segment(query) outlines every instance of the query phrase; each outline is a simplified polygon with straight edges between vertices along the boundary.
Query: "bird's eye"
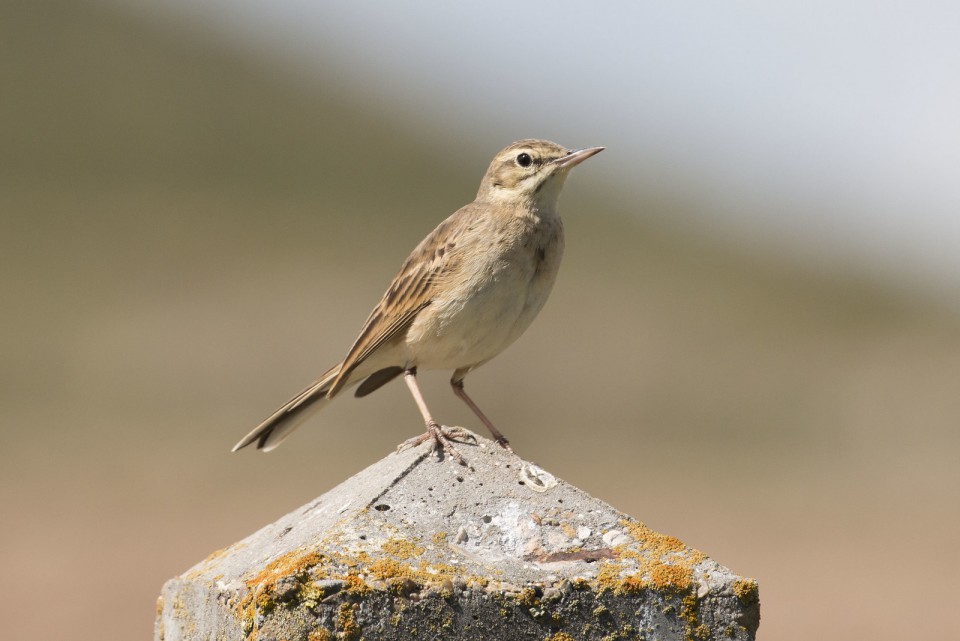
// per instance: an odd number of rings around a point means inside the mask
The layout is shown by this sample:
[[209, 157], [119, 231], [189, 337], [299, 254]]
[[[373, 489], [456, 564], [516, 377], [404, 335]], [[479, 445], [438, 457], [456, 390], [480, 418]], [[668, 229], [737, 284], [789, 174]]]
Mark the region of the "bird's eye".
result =
[[529, 153], [524, 152], [519, 154], [516, 159], [517, 164], [522, 167], [528, 167], [532, 164], [533, 160]]

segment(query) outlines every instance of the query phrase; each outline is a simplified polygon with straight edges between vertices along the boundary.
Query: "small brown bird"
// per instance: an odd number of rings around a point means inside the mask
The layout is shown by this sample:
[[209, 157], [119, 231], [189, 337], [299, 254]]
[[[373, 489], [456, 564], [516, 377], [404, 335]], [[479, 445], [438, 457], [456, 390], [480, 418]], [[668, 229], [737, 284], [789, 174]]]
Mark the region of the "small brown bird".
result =
[[439, 224], [412, 252], [373, 311], [343, 361], [327, 370], [318, 380], [290, 400], [235, 445], [233, 452], [255, 442], [258, 449], [269, 451], [277, 447], [307, 417], [346, 388], [360, 384], [354, 395], [363, 397], [402, 374], [422, 414], [428, 432], [401, 445], [416, 445], [431, 439], [455, 460], [464, 461], [451, 442], [451, 437], [464, 435], [458, 428], [443, 427], [434, 420], [419, 390], [416, 375], [419, 369], [454, 369], [450, 382], [455, 394], [469, 406], [500, 445], [510, 450], [508, 442], [464, 390], [464, 376], [494, 357], [520, 336], [543, 307], [555, 280], [564, 247], [563, 227], [557, 208], [559, 194], [570, 169], [605, 148], [597, 147], [571, 151], [549, 141], [521, 140], [506, 147], [494, 157], [482, 180], [476, 199]]

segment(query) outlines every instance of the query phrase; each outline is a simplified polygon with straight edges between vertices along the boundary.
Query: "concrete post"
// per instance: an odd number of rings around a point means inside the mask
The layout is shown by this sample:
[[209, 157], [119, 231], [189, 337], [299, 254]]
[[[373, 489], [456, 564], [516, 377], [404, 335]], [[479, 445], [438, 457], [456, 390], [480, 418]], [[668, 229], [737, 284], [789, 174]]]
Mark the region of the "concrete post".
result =
[[740, 577], [675, 538], [661, 534], [481, 437], [476, 446], [460, 446], [471, 467], [436, 460], [426, 446], [391, 454], [310, 503], [217, 553], [163, 585], [155, 628], [155, 641], [232, 640], [262, 641], [395, 640], [519, 640], [556, 641], [629, 639], [686, 640], [753, 640], [759, 623], [758, 583]]

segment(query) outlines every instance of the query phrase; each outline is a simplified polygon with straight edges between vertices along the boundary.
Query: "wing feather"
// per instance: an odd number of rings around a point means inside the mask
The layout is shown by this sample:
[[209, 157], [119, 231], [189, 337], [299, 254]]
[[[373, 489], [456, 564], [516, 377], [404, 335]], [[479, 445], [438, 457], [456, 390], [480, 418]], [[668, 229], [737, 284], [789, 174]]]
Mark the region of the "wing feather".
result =
[[439, 225], [417, 246], [406, 260], [383, 296], [366, 321], [358, 337], [348, 353], [336, 378], [328, 390], [328, 397], [332, 398], [346, 383], [353, 370], [381, 347], [404, 333], [414, 321], [419, 313], [433, 302], [438, 287], [459, 267], [462, 254], [456, 248], [464, 232], [468, 231], [476, 217], [476, 208], [469, 205], [462, 208]]

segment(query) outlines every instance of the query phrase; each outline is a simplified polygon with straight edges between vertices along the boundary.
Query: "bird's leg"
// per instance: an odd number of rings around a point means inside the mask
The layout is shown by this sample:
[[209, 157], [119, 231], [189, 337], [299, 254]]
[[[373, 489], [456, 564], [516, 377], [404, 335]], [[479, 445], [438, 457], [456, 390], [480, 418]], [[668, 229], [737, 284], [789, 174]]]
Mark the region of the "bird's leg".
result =
[[477, 416], [490, 432], [496, 442], [508, 451], [513, 452], [506, 437], [499, 431], [485, 415], [471, 398], [466, 394], [462, 375], [458, 378], [459, 370], [453, 375], [450, 381], [454, 394], [464, 402]]
[[398, 449], [417, 446], [432, 438], [436, 447], [440, 447], [446, 453], [462, 465], [466, 465], [465, 460], [452, 444], [450, 436], [457, 434], [457, 430], [448, 428], [445, 432], [443, 427], [433, 419], [420, 391], [416, 378], [416, 368], [409, 368], [404, 371], [403, 376], [424, 419], [427, 429], [426, 433], [403, 442]]

